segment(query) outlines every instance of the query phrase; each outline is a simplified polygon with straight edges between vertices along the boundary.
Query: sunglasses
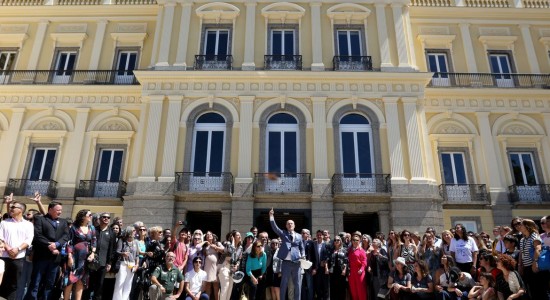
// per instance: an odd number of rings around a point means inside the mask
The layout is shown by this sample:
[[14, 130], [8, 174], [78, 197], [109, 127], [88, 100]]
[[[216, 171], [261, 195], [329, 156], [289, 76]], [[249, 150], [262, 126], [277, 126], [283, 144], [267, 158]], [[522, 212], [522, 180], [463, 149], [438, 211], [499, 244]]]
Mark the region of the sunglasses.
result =
[[13, 205], [9, 207], [11, 208], [9, 209], [16, 209], [14, 208], [23, 209], [19, 206]]
[[101, 216], [101, 218], [108, 219], [110, 219], [110, 216]]
[[199, 260], [200, 261], [196, 261], [193, 263], [199, 263], [199, 264], [203, 262]]
[[521, 224], [521, 222], [517, 222], [512, 224], [514, 225], [512, 226], [517, 226]]
[[354, 242], [359, 242], [359, 239], [353, 239]]
[[143, 231], [147, 231], [147, 229], [145, 228], [141, 228], [138, 230]]

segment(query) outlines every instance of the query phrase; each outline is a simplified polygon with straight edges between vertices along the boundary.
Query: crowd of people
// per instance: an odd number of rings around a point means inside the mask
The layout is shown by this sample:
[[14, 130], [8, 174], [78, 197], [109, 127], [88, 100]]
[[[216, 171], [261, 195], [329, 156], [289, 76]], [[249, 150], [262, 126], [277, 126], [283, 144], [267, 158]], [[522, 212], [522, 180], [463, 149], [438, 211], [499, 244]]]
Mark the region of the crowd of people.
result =
[[256, 226], [243, 234], [236, 230], [229, 231], [222, 241], [213, 232], [187, 228], [183, 222], [179, 222], [172, 228], [148, 227], [141, 221], [125, 227], [121, 218], [111, 218], [110, 213], [94, 213], [87, 209], [80, 210], [73, 221], [62, 218], [63, 205], [54, 201], [44, 207], [38, 192], [34, 198], [39, 210], [27, 210], [25, 204], [14, 200], [12, 194], [4, 199], [8, 210], [0, 225], [0, 297], [19, 300], [50, 299], [97, 300], [156, 300], [163, 299], [209, 300], [271, 299], [275, 300], [348, 299], [358, 300], [377, 299], [519, 299], [550, 300], [550, 271], [538, 266], [539, 256], [550, 247], [550, 216], [541, 217], [541, 235], [536, 223], [531, 219], [513, 218], [509, 226], [496, 226], [492, 234], [468, 232], [461, 223], [439, 233], [428, 227], [424, 233], [390, 230], [387, 237], [380, 231], [373, 237], [359, 232], [331, 234], [328, 230], [318, 229], [313, 236], [307, 228], [297, 233], [293, 220], [287, 220], [283, 230], [275, 223], [273, 208], [269, 213], [271, 228], [275, 235], [270, 237], [267, 231], [258, 232]]

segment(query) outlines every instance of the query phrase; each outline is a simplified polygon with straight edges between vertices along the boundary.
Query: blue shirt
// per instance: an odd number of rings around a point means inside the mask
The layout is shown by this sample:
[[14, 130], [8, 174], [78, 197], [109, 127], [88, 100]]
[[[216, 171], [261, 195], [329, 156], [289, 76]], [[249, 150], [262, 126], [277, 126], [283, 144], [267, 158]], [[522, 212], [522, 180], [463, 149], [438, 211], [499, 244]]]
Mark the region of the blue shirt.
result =
[[267, 257], [265, 252], [262, 252], [260, 257], [253, 257], [249, 255], [249, 256], [246, 263], [246, 275], [251, 276], [253, 270], [257, 270], [261, 268], [261, 272], [263, 275], [266, 271], [267, 263]]

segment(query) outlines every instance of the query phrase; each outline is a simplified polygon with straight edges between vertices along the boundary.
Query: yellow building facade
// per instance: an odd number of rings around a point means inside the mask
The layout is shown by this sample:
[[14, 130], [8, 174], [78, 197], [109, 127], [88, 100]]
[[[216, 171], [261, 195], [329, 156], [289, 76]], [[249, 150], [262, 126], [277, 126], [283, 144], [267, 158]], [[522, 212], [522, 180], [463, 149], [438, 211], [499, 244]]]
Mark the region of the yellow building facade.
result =
[[273, 206], [281, 219], [293, 218], [299, 227], [339, 231], [387, 232], [390, 228], [422, 231], [432, 225], [439, 231], [460, 222], [473, 231], [490, 231], [494, 225], [508, 224], [514, 215], [535, 218], [550, 214], [550, 65], [550, 2], [546, 0], [475, 0], [354, 1], [304, 0], [291, 2], [246, 0], [227, 2], [176, 0], [0, 0], [0, 189], [24, 199], [35, 191], [63, 203], [67, 217], [86, 207], [95, 212], [108, 211], [130, 223], [137, 221], [170, 227], [178, 220], [185, 220], [190, 227], [206, 229], [223, 235], [231, 229], [247, 230], [253, 225], [267, 230], [268, 210]]

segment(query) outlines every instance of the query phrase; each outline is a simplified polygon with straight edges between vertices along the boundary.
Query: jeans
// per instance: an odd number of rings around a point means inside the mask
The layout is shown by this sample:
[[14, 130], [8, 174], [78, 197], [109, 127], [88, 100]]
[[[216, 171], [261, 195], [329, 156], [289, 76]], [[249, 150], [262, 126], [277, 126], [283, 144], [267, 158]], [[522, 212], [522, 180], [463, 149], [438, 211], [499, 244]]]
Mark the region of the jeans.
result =
[[27, 292], [24, 299], [27, 300], [36, 300], [37, 298], [40, 286], [42, 285], [44, 289], [44, 299], [49, 300], [50, 294], [53, 288], [55, 281], [57, 277], [57, 273], [59, 269], [59, 263], [57, 263], [52, 260], [35, 260], [33, 263], [33, 270]]
[[22, 300], [24, 297], [31, 278], [33, 268], [33, 264], [32, 261], [28, 261], [26, 256], [23, 263], [23, 268], [21, 276], [18, 281], [17, 285], [16, 300]]
[[[200, 298], [199, 296], [199, 300], [209, 300], [209, 298], [207, 294], [205, 293], [201, 293]], [[187, 300], [191, 300], [193, 299], [189, 296], [188, 296], [184, 299]]]

